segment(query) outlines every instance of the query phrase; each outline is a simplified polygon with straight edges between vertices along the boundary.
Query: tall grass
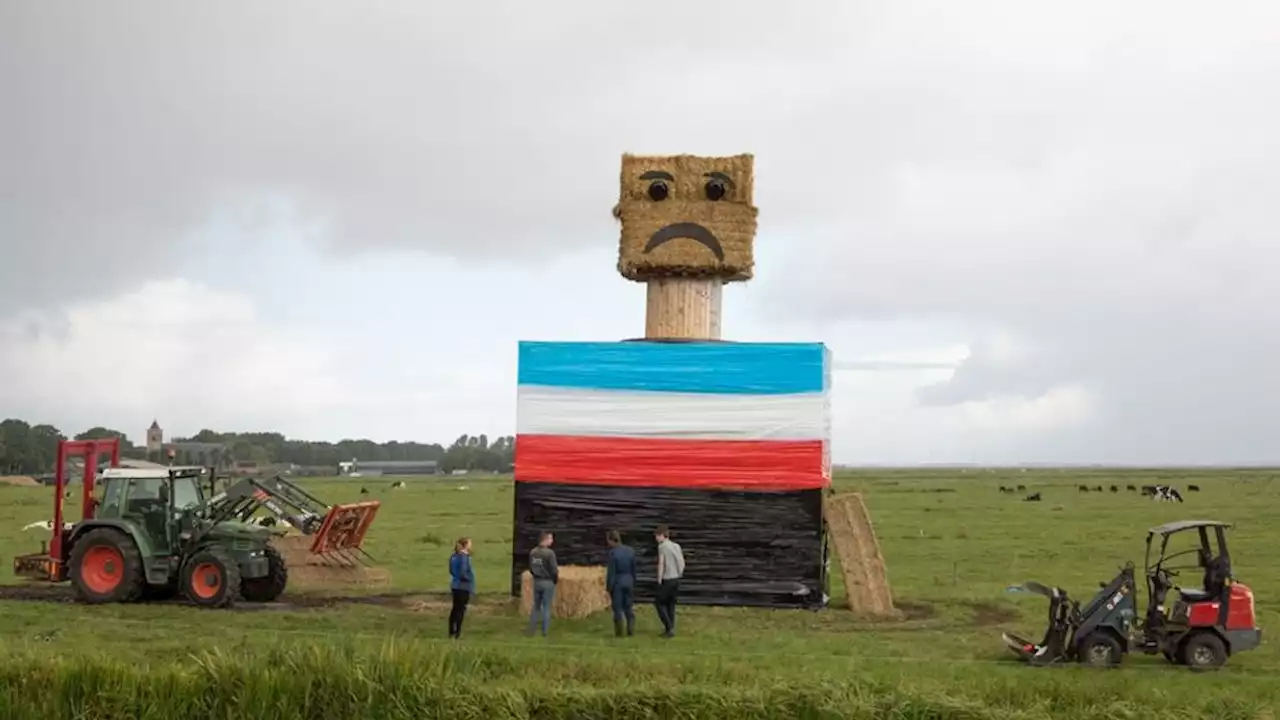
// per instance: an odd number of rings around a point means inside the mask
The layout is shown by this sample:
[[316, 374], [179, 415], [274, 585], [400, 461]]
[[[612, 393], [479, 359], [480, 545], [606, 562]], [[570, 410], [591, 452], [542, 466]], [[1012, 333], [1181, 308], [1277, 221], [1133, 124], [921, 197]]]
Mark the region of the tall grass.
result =
[[575, 677], [581, 668], [570, 657], [542, 677], [538, 666], [522, 665], [493, 650], [451, 650], [428, 652], [418, 647], [384, 646], [371, 652], [349, 644], [308, 644], [240, 654], [220, 652], [190, 656], [154, 666], [120, 663], [105, 655], [80, 655], [73, 658], [11, 657], [0, 668], [0, 717], [25, 719], [56, 718], [155, 720], [218, 718], [447, 718], [459, 720], [634, 718], [720, 719], [795, 718], [1025, 720], [1048, 718], [1186, 718], [1257, 719], [1271, 701], [1260, 697], [1250, 701], [1215, 698], [1192, 704], [1133, 687], [1133, 678], [1099, 673], [1092, 693], [1082, 693], [1067, 671], [1034, 672], [1018, 683], [996, 681], [966, 684], [908, 685], [886, 677], [716, 683], [714, 676], [662, 675], [660, 662], [651, 662], [633, 677], [622, 667], [609, 683], [596, 676], [590, 685]]

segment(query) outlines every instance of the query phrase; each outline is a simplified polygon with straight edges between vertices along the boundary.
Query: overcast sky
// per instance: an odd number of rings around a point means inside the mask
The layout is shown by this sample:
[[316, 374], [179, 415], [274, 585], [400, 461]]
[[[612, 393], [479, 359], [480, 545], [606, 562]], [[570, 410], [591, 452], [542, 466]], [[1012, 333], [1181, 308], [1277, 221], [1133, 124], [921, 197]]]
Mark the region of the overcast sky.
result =
[[756, 154], [757, 279], [725, 291], [726, 339], [826, 341], [842, 365], [833, 390], [833, 452], [836, 462], [1280, 462], [1275, 419], [1280, 396], [1280, 2], [901, 0], [783, 3], [443, 2], [53, 2], [14, 0], [0, 4], [0, 415], [54, 423], [68, 433], [105, 423], [139, 440], [154, 417], [170, 432], [273, 429], [300, 438], [450, 441], [463, 432], [514, 432], [516, 340], [611, 340], [642, 335], [644, 288], [615, 274], [618, 227], [612, 217], [621, 153]]

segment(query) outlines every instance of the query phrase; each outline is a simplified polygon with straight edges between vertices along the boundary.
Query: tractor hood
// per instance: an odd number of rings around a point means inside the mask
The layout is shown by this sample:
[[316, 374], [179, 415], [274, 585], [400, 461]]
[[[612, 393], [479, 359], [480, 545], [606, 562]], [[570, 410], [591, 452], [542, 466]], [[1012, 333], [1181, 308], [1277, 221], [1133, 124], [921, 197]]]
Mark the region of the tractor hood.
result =
[[272, 529], [245, 523], [232, 521], [218, 522], [211, 528], [209, 534], [214, 537], [229, 539], [250, 540], [261, 542], [268, 542], [272, 537], [273, 533]]

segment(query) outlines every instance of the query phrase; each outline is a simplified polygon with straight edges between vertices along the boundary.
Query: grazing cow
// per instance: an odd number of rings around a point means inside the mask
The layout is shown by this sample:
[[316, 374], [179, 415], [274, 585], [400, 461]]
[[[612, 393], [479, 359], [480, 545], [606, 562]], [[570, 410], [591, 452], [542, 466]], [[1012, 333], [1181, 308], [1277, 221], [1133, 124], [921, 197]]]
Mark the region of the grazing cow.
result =
[[999, 491], [1002, 493], [1013, 493], [1016, 491], [1012, 488], [1007, 487], [1003, 486], [1000, 486]]
[[1032, 494], [1025, 497], [1023, 501], [1030, 502], [1037, 502], [1041, 501], [1041, 493], [1037, 492]]
[[1154, 501], [1160, 501], [1183, 502], [1183, 498], [1177, 489], [1170, 486], [1165, 486], [1156, 486], [1156, 492], [1152, 495]]
[[360, 494], [362, 495], [366, 495], [370, 492], [367, 488], [362, 486], [360, 490]]
[[1132, 491], [1136, 492], [1137, 488], [1133, 485], [1127, 485], [1126, 488], [1127, 491]]
[[1081, 492], [1086, 492], [1086, 494], [1089, 490], [1088, 486], [1083, 485], [1079, 485], [1078, 487], [1078, 491]]
[[1093, 487], [1091, 491], [1098, 492], [1102, 492], [1103, 490], [1102, 486], [1100, 485]]
[[1026, 486], [1024, 485], [1019, 484], [1016, 488], [1017, 491], [1021, 492], [1026, 490]]
[[405, 487], [405, 482], [403, 481], [396, 481], [390, 486], [393, 488], [401, 488]]
[[1154, 496], [1157, 491], [1157, 486], [1153, 485], [1142, 485], [1141, 491], [1143, 495], [1149, 495]]
[[1188, 491], [1193, 492], [1199, 492], [1201, 488], [1197, 485], [1191, 484], [1193, 485], [1188, 485]]
[[1110, 492], [1115, 493], [1117, 493], [1119, 490], [1118, 486], [1112, 484], [1109, 488]]

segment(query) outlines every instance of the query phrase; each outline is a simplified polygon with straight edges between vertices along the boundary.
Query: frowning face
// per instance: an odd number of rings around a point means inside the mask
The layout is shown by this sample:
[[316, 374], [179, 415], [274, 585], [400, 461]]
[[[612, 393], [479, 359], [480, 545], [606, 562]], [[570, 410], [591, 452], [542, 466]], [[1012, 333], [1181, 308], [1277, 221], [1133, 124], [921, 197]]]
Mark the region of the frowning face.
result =
[[666, 277], [720, 277], [728, 281], [750, 279], [753, 268], [753, 249], [757, 210], [752, 204], [753, 158], [750, 154], [719, 158], [691, 156], [648, 157], [625, 155], [622, 162], [621, 195], [615, 214], [622, 222], [618, 269], [623, 276], [633, 280]]

